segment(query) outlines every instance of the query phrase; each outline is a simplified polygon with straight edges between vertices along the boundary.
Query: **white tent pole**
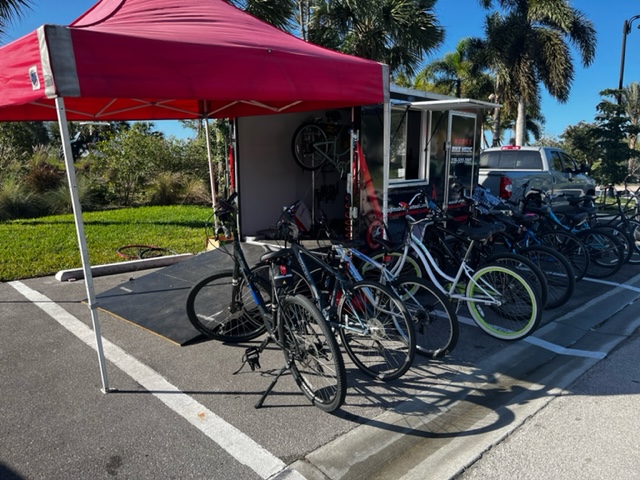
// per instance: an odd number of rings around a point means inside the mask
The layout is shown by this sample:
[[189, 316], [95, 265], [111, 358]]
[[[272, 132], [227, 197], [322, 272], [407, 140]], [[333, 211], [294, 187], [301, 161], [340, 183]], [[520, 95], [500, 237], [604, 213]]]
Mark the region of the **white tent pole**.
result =
[[[215, 213], [216, 200], [215, 199], [216, 190], [215, 187], [215, 179], [211, 148], [210, 141], [210, 134], [208, 120], [208, 118], [205, 114], [204, 121], [207, 150], [208, 161], [209, 167], [210, 183], [212, 199], [212, 208]], [[214, 225], [217, 231], [217, 217], [214, 216]]]
[[383, 221], [386, 226], [387, 223], [388, 201], [390, 177], [390, 155], [391, 147], [390, 143], [391, 107], [389, 101], [385, 101], [383, 105], [383, 203], [382, 208], [383, 212]]
[[109, 392], [108, 380], [107, 375], [99, 321], [97, 311], [97, 303], [95, 297], [92, 273], [88, 253], [80, 203], [77, 188], [77, 182], [75, 174], [75, 169], [71, 147], [64, 100], [61, 96], [55, 99], [59, 125], [71, 198], [84, 276], [89, 308], [91, 312], [92, 322], [96, 340], [96, 344], [103, 387], [103, 393]]

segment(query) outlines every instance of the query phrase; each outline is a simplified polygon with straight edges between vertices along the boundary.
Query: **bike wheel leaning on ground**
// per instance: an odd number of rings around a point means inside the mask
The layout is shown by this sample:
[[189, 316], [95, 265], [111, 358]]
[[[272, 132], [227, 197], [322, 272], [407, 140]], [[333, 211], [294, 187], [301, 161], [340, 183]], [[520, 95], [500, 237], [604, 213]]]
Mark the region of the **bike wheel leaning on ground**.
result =
[[459, 333], [458, 319], [452, 304], [433, 284], [419, 277], [409, 276], [396, 279], [393, 283], [393, 287], [406, 307], [413, 321], [416, 341], [416, 353], [429, 358], [441, 358], [451, 352], [457, 344]]
[[561, 254], [549, 247], [542, 245], [533, 245], [519, 250], [520, 254], [526, 257], [534, 263], [544, 275], [548, 288], [548, 293], [547, 302], [544, 308], [556, 308], [567, 303], [572, 296], [575, 290], [575, 273], [569, 261]]
[[[187, 298], [186, 308], [189, 321], [198, 331], [208, 337], [219, 341], [233, 343], [248, 341], [256, 338], [267, 331], [257, 306], [243, 277], [234, 285], [232, 270], [226, 270], [204, 278], [191, 288]], [[268, 281], [257, 274], [254, 280], [261, 292], [264, 299], [268, 302], [271, 296], [271, 289]]]
[[[542, 308], [534, 291], [523, 276], [506, 266], [497, 264], [489, 264], [478, 268], [472, 275], [473, 281], [469, 281], [466, 290], [466, 296], [471, 299], [466, 302], [470, 314], [479, 327], [493, 337], [504, 340], [517, 340], [525, 337], [532, 333], [539, 325], [542, 313]], [[500, 303], [496, 305], [484, 303], [488, 299], [497, 299]]]
[[313, 303], [308, 298], [298, 295], [288, 295], [281, 299], [279, 307], [278, 338], [283, 346], [283, 352], [290, 368], [293, 378], [305, 396], [317, 407], [324, 411], [331, 412], [339, 408], [344, 402], [347, 386], [345, 369], [342, 357], [334, 335]]
[[[344, 292], [338, 301], [337, 310], [340, 323], [338, 327], [343, 345], [352, 361], [365, 373], [379, 380], [395, 380], [408, 371], [413, 362], [416, 350], [414, 325], [410, 315], [403, 303], [388, 287], [375, 282], [364, 280], [351, 285], [348, 291]], [[363, 323], [366, 327], [367, 332], [360, 332], [359, 328]]]
[[615, 274], [621, 269], [624, 262], [624, 249], [615, 236], [606, 231], [601, 231], [597, 228], [576, 232], [578, 237], [586, 247], [589, 254], [590, 265], [586, 275], [596, 278], [604, 278]]

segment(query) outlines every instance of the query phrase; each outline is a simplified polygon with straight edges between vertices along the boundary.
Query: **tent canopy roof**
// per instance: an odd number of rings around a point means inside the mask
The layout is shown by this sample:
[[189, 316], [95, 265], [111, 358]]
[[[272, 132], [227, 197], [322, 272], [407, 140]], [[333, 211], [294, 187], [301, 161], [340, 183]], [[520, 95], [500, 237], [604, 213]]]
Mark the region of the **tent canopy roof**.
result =
[[384, 64], [339, 53], [308, 43], [263, 22], [221, 0], [101, 0], [68, 26], [45, 25], [0, 49], [0, 83], [3, 87], [0, 102], [0, 121], [27, 120], [55, 120], [57, 116], [54, 98], [64, 97], [68, 120], [150, 120], [213, 117], [231, 117], [376, 104], [388, 100], [388, 68]]

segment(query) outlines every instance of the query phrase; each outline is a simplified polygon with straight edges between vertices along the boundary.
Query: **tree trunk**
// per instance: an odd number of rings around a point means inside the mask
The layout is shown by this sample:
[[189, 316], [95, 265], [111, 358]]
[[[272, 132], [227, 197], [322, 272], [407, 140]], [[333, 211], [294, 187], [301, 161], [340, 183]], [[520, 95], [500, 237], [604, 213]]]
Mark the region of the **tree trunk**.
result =
[[492, 147], [500, 146], [501, 132], [500, 124], [501, 120], [501, 108], [497, 106], [494, 110], [492, 129]]
[[526, 114], [526, 105], [523, 99], [521, 97], [518, 102], [518, 107], [516, 123], [515, 128], [515, 145], [520, 146], [524, 145], [525, 136]]

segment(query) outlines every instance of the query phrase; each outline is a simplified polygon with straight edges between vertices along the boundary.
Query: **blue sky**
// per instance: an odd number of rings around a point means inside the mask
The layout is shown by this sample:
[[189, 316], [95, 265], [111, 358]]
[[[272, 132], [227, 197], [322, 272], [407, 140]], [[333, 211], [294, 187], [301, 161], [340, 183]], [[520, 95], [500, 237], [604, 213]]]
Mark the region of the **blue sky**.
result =
[[[606, 88], [617, 88], [619, 81], [623, 22], [640, 12], [640, 2], [632, 0], [574, 0], [571, 4], [593, 22], [598, 36], [598, 42], [595, 60], [589, 68], [582, 68], [578, 55], [574, 55], [575, 76], [569, 101], [563, 105], [543, 93], [542, 112], [546, 119], [545, 134], [556, 136], [561, 134], [568, 125], [573, 125], [581, 121], [592, 122], [596, 113], [596, 106], [601, 99], [599, 92]], [[479, 6], [478, 0], [437, 0], [436, 13], [439, 23], [444, 27], [446, 34], [445, 42], [438, 52], [425, 60], [432, 60], [454, 50], [460, 38], [471, 36], [482, 36], [485, 13]], [[6, 43], [35, 29], [44, 23], [65, 25], [70, 23], [97, 2], [97, 0], [34, 0], [32, 9], [21, 19], [14, 22], [0, 41]], [[638, 20], [634, 21], [632, 31], [627, 35], [624, 80], [625, 85], [633, 81], [640, 82], [640, 33]], [[182, 129], [173, 122], [155, 122], [158, 128], [177, 136], [184, 136]]]

